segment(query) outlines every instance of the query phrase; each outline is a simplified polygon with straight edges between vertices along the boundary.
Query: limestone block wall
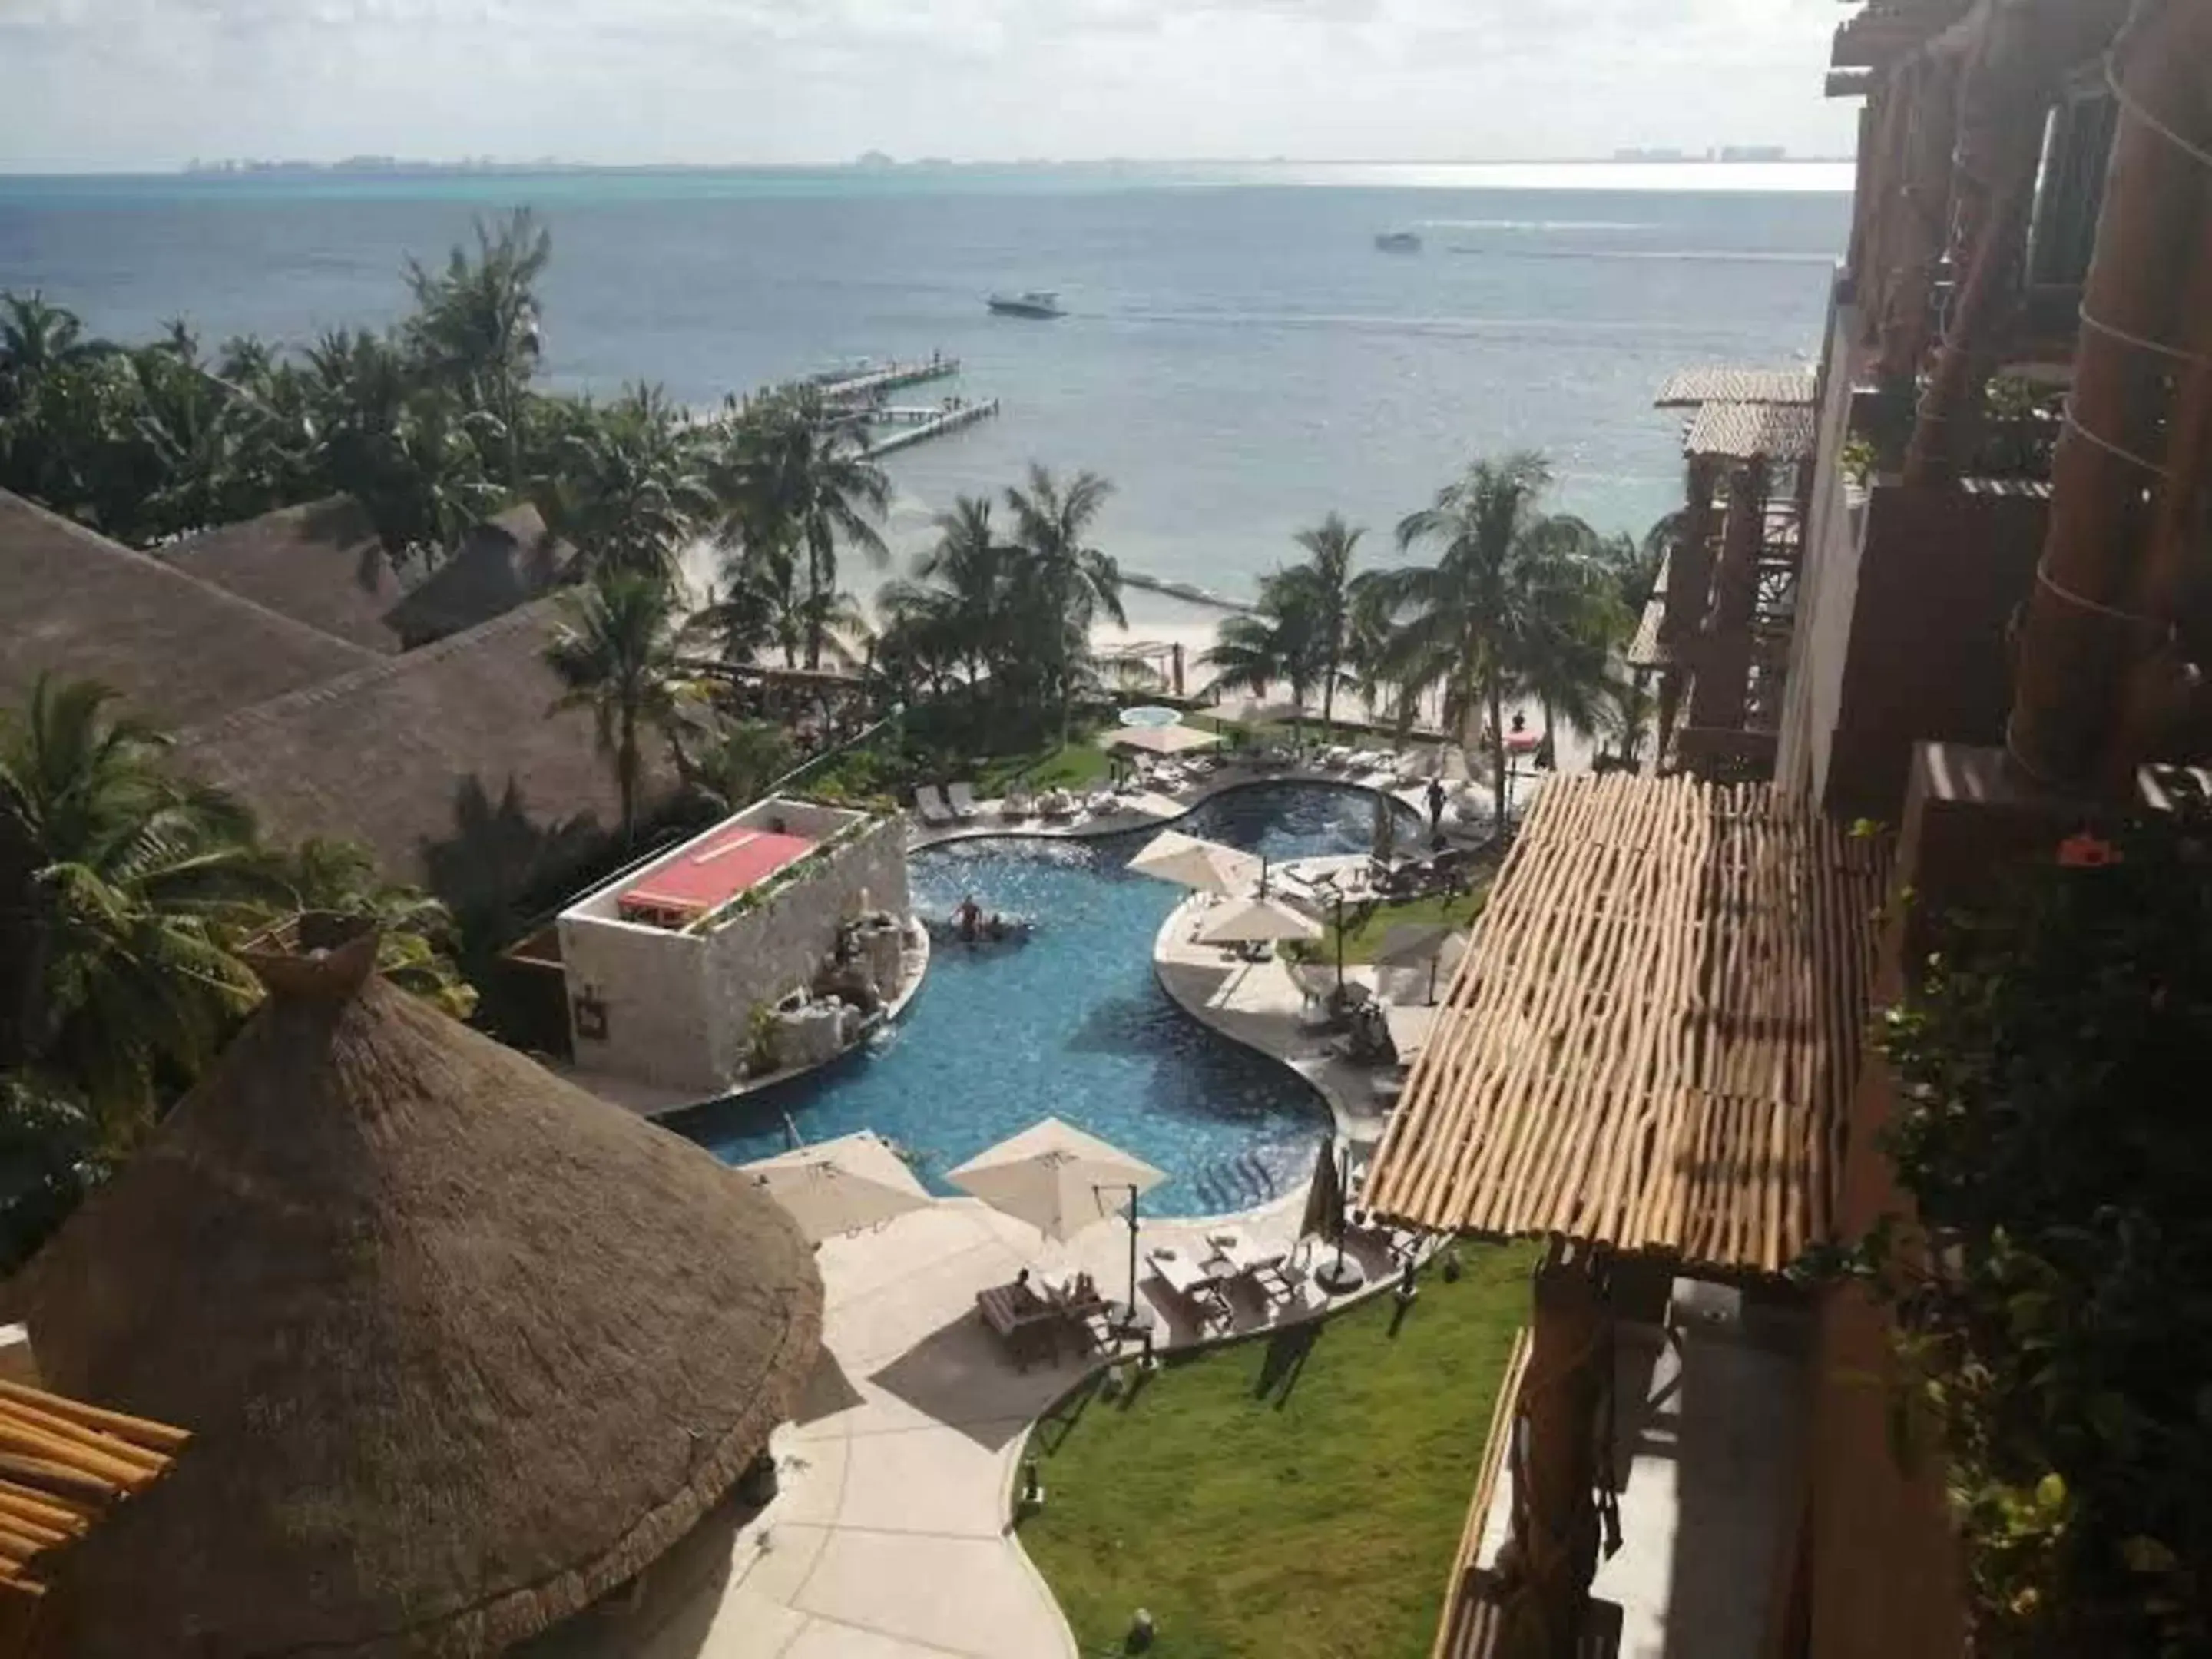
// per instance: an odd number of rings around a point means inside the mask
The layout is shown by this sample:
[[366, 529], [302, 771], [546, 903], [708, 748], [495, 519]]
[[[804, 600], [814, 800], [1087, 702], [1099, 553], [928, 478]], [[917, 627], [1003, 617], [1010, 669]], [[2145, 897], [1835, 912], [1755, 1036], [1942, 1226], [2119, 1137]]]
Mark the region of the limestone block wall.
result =
[[758, 900], [733, 912], [705, 936], [701, 976], [708, 1068], [725, 1083], [738, 1080], [747, 1053], [751, 1010], [806, 983], [833, 951], [840, 922], [863, 909], [884, 909], [902, 917], [909, 908], [903, 829], [896, 819], [884, 819], [802, 866], [787, 881], [769, 883]]
[[[578, 1066], [707, 1096], [723, 1087], [709, 1045], [703, 971], [707, 941], [699, 938], [617, 920], [564, 915], [558, 922], [574, 1055]], [[594, 1036], [580, 1011], [592, 1002], [604, 1012], [604, 1036]]]

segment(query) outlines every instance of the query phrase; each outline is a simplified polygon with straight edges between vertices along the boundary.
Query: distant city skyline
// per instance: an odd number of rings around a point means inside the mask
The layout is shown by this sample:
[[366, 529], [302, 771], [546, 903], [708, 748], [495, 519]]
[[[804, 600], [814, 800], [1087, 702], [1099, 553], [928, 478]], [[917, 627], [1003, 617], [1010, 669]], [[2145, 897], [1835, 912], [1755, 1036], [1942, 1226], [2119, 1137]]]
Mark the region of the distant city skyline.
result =
[[963, 162], [1119, 158], [1138, 162], [1273, 158], [1437, 162], [1616, 159], [1619, 151], [1783, 146], [1793, 157], [1848, 155], [1855, 107], [1821, 98], [1826, 40], [1838, 17], [1833, 0], [1535, 0], [1479, 20], [1455, 0], [9, 0], [0, 10], [0, 171], [170, 171], [197, 157], [256, 156], [328, 163], [356, 155], [560, 157], [563, 165], [836, 165], [870, 150]]

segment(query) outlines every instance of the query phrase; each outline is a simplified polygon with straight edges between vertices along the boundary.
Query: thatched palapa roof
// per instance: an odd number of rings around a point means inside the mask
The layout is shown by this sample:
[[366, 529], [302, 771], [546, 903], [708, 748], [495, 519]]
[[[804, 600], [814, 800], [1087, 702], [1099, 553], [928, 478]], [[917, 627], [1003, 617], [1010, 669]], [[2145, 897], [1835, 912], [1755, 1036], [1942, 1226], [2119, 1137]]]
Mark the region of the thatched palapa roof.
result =
[[119, 691], [140, 716], [179, 726], [210, 720], [298, 689], [344, 675], [374, 659], [368, 653], [195, 578], [0, 489], [0, 706], [21, 704], [41, 672], [100, 681]]
[[[431, 879], [429, 848], [455, 836], [458, 798], [472, 780], [496, 804], [512, 786], [533, 819], [545, 825], [585, 817], [609, 832], [619, 825], [618, 794], [587, 712], [549, 713], [562, 686], [541, 656], [556, 623], [547, 599], [465, 633], [180, 734], [178, 763], [249, 801], [269, 830], [287, 841], [317, 836], [349, 837], [369, 845], [394, 878]], [[657, 756], [647, 775], [649, 790], [666, 781]]]
[[553, 537], [535, 507], [524, 503], [477, 526], [453, 555], [416, 586], [389, 613], [385, 622], [410, 649], [471, 629], [538, 599], [551, 590], [573, 556], [573, 550]]
[[31, 1333], [53, 1383], [189, 1430], [193, 1443], [167, 1477], [73, 1552], [63, 1594], [82, 1659], [249, 1656], [458, 1656], [494, 1652], [582, 1607], [668, 1549], [735, 1483], [789, 1409], [817, 1352], [822, 1292], [810, 1253], [782, 1212], [703, 1152], [567, 1084], [368, 975], [373, 934], [316, 960], [291, 957], [264, 968], [273, 994], [218, 1063], [128, 1165], [74, 1217], [30, 1271]]
[[403, 597], [402, 585], [364, 509], [349, 497], [338, 496], [308, 504], [283, 508], [185, 538], [161, 550], [167, 562], [199, 579], [362, 648], [386, 654], [401, 649], [401, 635], [385, 618]]

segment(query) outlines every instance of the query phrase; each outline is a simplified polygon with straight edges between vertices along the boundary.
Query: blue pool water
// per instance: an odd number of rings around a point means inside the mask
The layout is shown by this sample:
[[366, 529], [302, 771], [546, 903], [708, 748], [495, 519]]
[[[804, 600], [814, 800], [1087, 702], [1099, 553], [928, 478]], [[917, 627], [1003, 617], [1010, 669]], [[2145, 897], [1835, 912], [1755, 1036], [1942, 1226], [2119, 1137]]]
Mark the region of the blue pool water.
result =
[[[966, 948], [939, 935], [927, 979], [903, 1020], [859, 1054], [787, 1085], [690, 1113], [669, 1124], [733, 1164], [784, 1151], [786, 1112], [809, 1141], [869, 1127], [918, 1152], [924, 1182], [945, 1194], [944, 1171], [1046, 1115], [1057, 1115], [1153, 1164], [1170, 1176], [1146, 1200], [1155, 1214], [1209, 1214], [1259, 1203], [1304, 1179], [1329, 1118], [1317, 1094], [1285, 1066], [1215, 1034], [1176, 1008], [1157, 982], [1151, 951], [1158, 929], [1184, 890], [1123, 867], [1152, 831], [1090, 841], [996, 837], [923, 851], [909, 860], [915, 908], [926, 917], [945, 918], [968, 892], [985, 908], [1035, 915], [1041, 925], [1027, 943]], [[1278, 859], [1363, 850], [1372, 842], [1375, 798], [1352, 790], [1313, 786], [1260, 786], [1219, 795], [1176, 827]]]

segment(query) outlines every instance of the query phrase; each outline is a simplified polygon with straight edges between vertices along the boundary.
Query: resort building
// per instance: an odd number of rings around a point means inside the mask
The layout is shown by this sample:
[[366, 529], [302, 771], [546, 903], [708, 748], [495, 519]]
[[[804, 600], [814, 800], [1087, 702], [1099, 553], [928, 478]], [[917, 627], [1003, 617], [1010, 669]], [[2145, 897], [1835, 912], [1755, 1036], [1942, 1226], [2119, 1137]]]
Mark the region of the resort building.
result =
[[904, 824], [897, 818], [775, 797], [758, 801], [665, 854], [618, 875], [561, 912], [557, 926], [560, 968], [566, 984], [574, 1059], [581, 1070], [703, 1097], [722, 1093], [748, 1077], [826, 1060], [855, 1037], [860, 1024], [899, 998], [925, 959], [909, 930]]
[[777, 1204], [706, 1152], [582, 1091], [378, 978], [374, 933], [303, 916], [294, 947], [253, 957], [269, 996], [216, 1065], [117, 1176], [87, 1200], [16, 1283], [45, 1384], [135, 1418], [190, 1426], [190, 1447], [57, 1559], [38, 1653], [100, 1659], [191, 1654], [484, 1654], [505, 1650], [623, 1588], [725, 1506], [795, 1403], [817, 1357], [823, 1292], [809, 1247]]
[[1609, 1651], [1823, 1659], [1950, 1659], [1966, 1650], [1970, 1616], [1964, 1559], [1936, 1449], [1901, 1462], [1892, 1433], [1893, 1334], [1880, 1308], [1852, 1287], [1797, 1293], [1781, 1276], [1808, 1244], [1854, 1239], [1906, 1206], [1881, 1141], [1899, 1085], [1866, 1039], [1872, 1012], [1916, 982], [1933, 918], [1983, 903], [2081, 825], [2171, 802], [2173, 772], [2212, 757], [2199, 665], [2212, 652], [2203, 532], [2212, 477], [2212, 7], [1875, 0], [1838, 30], [1831, 94], [1863, 98], [1856, 216], [1814, 374], [1703, 370], [1664, 389], [1662, 402], [1687, 408], [1686, 520], [1632, 657], [1660, 682], [1669, 723], [1662, 777], [1553, 781], [1530, 812], [1371, 1169], [1367, 1202], [1398, 1221], [1474, 1235], [1546, 1237], [1528, 1352], [1455, 1562], [1438, 1654]]

